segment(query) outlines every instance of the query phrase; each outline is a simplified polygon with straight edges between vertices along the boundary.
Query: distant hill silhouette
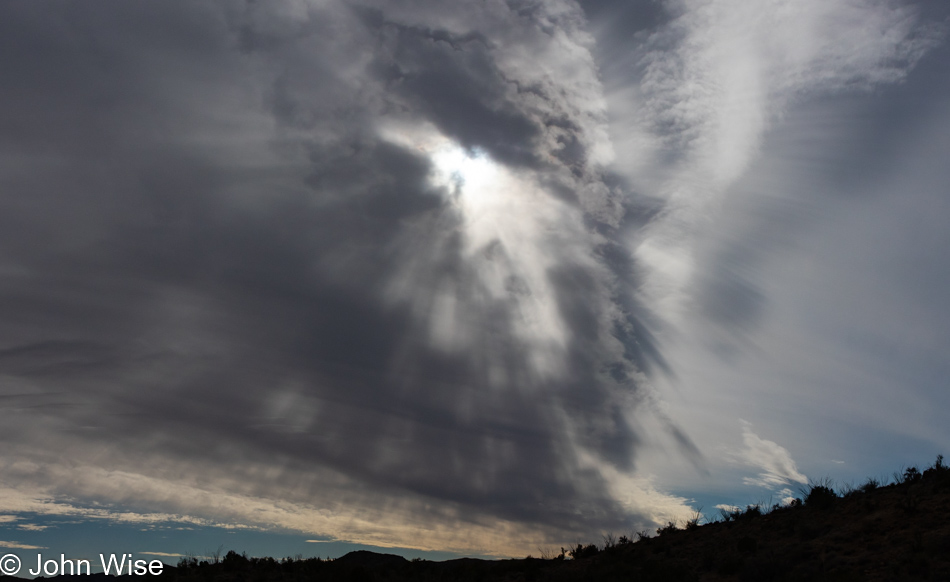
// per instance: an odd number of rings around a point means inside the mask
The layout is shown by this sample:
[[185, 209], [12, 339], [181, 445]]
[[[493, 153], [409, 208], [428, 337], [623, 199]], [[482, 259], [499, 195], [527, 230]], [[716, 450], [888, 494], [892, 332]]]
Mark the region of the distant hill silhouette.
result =
[[350, 552], [334, 561], [335, 563], [356, 566], [360, 566], [372, 568], [391, 567], [399, 566], [408, 562], [403, 556], [391, 554], [382, 554], [370, 551], [362, 550]]
[[921, 473], [915, 466], [895, 474], [892, 484], [884, 485], [872, 478], [860, 486], [835, 490], [829, 481], [811, 484], [792, 505], [765, 507], [755, 505], [722, 513], [722, 519], [701, 526], [695, 519], [681, 529], [670, 523], [651, 537], [645, 532], [615, 540], [609, 535], [603, 544], [580, 545], [549, 559], [480, 560], [466, 558], [441, 562], [418, 560], [408, 561], [400, 556], [363, 551], [352, 552], [335, 560], [251, 558], [230, 551], [218, 564], [184, 559], [177, 568], [170, 567], [160, 578], [182, 582], [281, 581], [396, 581], [521, 582], [626, 581], [871, 581], [916, 580], [950, 581], [950, 471], [939, 456], [936, 464]]

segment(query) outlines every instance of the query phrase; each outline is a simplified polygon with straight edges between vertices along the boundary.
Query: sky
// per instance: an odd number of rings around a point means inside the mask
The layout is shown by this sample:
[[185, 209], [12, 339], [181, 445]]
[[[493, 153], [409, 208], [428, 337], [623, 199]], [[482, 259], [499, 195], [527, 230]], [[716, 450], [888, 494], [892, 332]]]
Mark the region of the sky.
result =
[[329, 0], [158, 2], [40, 0], [0, 3], [0, 551], [34, 561], [36, 554], [74, 558], [125, 552], [167, 560], [233, 550], [254, 555], [337, 556], [356, 548], [429, 558], [518, 556], [638, 531], [732, 505], [782, 502], [819, 478], [855, 483], [948, 454], [950, 395], [950, 75], [950, 5], [940, 0], [665, 0]]

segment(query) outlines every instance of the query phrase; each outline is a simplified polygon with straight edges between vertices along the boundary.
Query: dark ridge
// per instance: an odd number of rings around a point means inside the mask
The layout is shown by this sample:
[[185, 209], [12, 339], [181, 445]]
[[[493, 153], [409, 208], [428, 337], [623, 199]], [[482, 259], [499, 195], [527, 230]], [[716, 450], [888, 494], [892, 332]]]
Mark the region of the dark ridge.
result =
[[[939, 455], [935, 464], [921, 472], [916, 466], [894, 473], [892, 480], [869, 479], [859, 486], [847, 485], [836, 488], [830, 478], [809, 484], [790, 504], [767, 507], [759, 504], [722, 511], [719, 518], [703, 525], [699, 516], [680, 524], [671, 521], [652, 532], [643, 531], [617, 537], [606, 533], [601, 544], [581, 544], [552, 556], [507, 560], [460, 559], [436, 562], [365, 551], [352, 552], [336, 560], [254, 558], [231, 551], [215, 564], [190, 558], [180, 560], [178, 567], [168, 567], [159, 578], [183, 582], [292, 581], [453, 581], [457, 582], [692, 581], [835, 581], [950, 580], [950, 470]], [[54, 578], [63, 581], [96, 579], [84, 576]]]
[[356, 550], [348, 553], [333, 561], [335, 562], [349, 565], [369, 567], [374, 568], [384, 566], [395, 566], [403, 564], [408, 561], [402, 556], [391, 554], [382, 554], [370, 551], [362, 550]]

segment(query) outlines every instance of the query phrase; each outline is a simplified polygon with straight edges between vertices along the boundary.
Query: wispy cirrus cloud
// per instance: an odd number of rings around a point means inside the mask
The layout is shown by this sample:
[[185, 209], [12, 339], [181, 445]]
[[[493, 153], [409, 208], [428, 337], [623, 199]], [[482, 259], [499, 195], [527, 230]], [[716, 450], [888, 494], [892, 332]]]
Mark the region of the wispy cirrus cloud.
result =
[[775, 442], [763, 439], [753, 432], [751, 424], [743, 420], [742, 424], [743, 434], [743, 448], [734, 453], [733, 457], [737, 462], [760, 471], [756, 477], [744, 477], [743, 482], [748, 485], [753, 485], [773, 489], [794, 483], [807, 483], [807, 477], [801, 473], [788, 450]]
[[[698, 303], [700, 311], [722, 320], [742, 313], [723, 313], [716, 291], [740, 294], [748, 284], [733, 264], [699, 264], [694, 237], [709, 224], [710, 213], [721, 207], [723, 192], [747, 170], [756, 157], [764, 134], [795, 102], [833, 92], [862, 91], [903, 81], [922, 56], [941, 43], [946, 27], [920, 21], [917, 7], [899, 2], [844, 2], [808, 1], [791, 4], [777, 0], [750, 3], [739, 0], [685, 1], [667, 3], [673, 17], [666, 25], [639, 34], [643, 42], [635, 51], [633, 69], [640, 72], [633, 82], [618, 81], [609, 94], [616, 123], [613, 138], [625, 164], [619, 170], [644, 192], [667, 201], [663, 215], [638, 236], [637, 258], [652, 271], [646, 290], [668, 319], [682, 321], [684, 309]], [[754, 303], [754, 289], [745, 294]]]
[[25, 544], [15, 541], [4, 541], [0, 540], [0, 547], [11, 549], [35, 550], [38, 549], [48, 549], [44, 546], [40, 546]]

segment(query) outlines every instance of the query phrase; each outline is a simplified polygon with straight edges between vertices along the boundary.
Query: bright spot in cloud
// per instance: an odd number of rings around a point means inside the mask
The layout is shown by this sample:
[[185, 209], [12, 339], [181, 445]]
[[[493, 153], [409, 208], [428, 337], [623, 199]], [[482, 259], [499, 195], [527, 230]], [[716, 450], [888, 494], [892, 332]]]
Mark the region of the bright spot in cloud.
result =
[[436, 169], [436, 182], [448, 186], [453, 186], [469, 195], [492, 195], [493, 181], [497, 179], [499, 173], [497, 167], [484, 153], [477, 151], [470, 152], [457, 145], [450, 143], [446, 143], [432, 154], [431, 159]]
[[[538, 379], [555, 377], [563, 373], [563, 351], [569, 340], [569, 333], [559, 311], [550, 277], [551, 271], [561, 264], [575, 264], [597, 269], [586, 246], [586, 233], [581, 212], [546, 192], [535, 174], [529, 171], [515, 171], [491, 158], [486, 152], [466, 148], [428, 124], [397, 123], [383, 124], [378, 130], [382, 139], [424, 155], [430, 163], [429, 185], [444, 192], [459, 221], [460, 247], [469, 278], [465, 286], [449, 277], [432, 286], [428, 294], [420, 293], [410, 268], [392, 295], [415, 303], [419, 315], [429, 322], [430, 344], [437, 349], [458, 352], [470, 350], [479, 343], [479, 323], [472, 314], [491, 312], [503, 305], [512, 315], [512, 332], [526, 352], [532, 369]], [[485, 366], [499, 373], [491, 375], [501, 386], [507, 379], [503, 372], [506, 355], [499, 353], [486, 358]]]

